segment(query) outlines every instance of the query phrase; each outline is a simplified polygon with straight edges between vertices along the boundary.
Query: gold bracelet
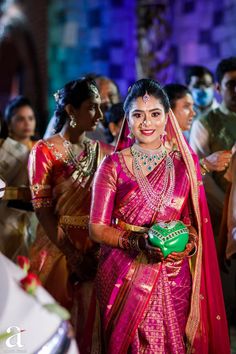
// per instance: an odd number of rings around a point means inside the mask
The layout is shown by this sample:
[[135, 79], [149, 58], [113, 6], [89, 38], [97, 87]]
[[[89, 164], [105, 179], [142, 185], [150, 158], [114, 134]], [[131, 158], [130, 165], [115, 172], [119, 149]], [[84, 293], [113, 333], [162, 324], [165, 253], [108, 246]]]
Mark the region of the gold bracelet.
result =
[[130, 243], [129, 239], [131, 232], [132, 231], [125, 231], [121, 232], [121, 233], [118, 238], [118, 247], [126, 250], [129, 249], [130, 249]]
[[206, 175], [206, 171], [201, 165], [201, 175], [204, 176]]
[[124, 250], [128, 250], [141, 251], [139, 247], [138, 237], [140, 237], [140, 235], [131, 231], [125, 231], [120, 234], [118, 238], [118, 247], [124, 249]]
[[[196, 254], [197, 250], [197, 245], [195, 241], [194, 243], [194, 248], [191, 250], [187, 257], [190, 258], [194, 256]], [[193, 250], [193, 253], [190, 252], [192, 252]]]
[[198, 235], [194, 233], [190, 232], [189, 231], [189, 235], [193, 236], [193, 241], [196, 242], [198, 238]]
[[210, 173], [210, 171], [207, 167], [205, 162], [205, 158], [201, 158], [200, 160], [200, 164], [202, 168], [206, 171], [205, 173], [202, 173], [202, 175], [205, 175], [206, 172], [209, 173]]

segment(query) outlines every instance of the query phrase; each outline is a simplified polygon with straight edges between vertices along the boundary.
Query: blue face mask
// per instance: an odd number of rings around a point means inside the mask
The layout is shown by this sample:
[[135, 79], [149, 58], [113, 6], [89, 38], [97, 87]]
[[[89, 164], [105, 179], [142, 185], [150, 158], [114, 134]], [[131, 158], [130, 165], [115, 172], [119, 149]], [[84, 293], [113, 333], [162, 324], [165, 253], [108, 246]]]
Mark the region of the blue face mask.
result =
[[195, 104], [200, 107], [205, 107], [209, 106], [212, 102], [214, 95], [214, 93], [213, 88], [209, 87], [210, 88], [203, 88], [205, 89], [197, 88], [193, 88], [191, 92]]

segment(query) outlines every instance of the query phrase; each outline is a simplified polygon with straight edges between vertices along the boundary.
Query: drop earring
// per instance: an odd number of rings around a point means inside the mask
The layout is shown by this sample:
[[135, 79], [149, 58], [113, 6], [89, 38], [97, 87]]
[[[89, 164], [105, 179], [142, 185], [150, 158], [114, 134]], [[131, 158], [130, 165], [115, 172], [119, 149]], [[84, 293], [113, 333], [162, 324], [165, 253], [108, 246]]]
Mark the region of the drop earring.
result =
[[164, 146], [165, 143], [167, 134], [165, 130], [160, 136], [161, 141]]
[[72, 115], [70, 115], [70, 123], [69, 123], [72, 128], [75, 128], [77, 125], [77, 123], [74, 116]]
[[130, 131], [127, 137], [130, 139], [134, 139], [134, 136], [132, 132]]

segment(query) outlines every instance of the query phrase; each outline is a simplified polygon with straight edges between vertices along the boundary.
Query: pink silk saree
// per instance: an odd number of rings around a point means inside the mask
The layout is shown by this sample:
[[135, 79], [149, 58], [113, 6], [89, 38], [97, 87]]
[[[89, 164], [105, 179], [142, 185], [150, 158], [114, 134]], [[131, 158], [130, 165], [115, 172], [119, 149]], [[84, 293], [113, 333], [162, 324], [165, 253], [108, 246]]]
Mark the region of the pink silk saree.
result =
[[[90, 254], [92, 263], [91, 266], [96, 268], [97, 262], [97, 256], [95, 251], [98, 247], [88, 238], [88, 225], [91, 197], [91, 186], [93, 175], [84, 178], [81, 182], [73, 180], [71, 177], [76, 168], [70, 162], [64, 148], [62, 138], [52, 140], [40, 141], [34, 148], [31, 153], [29, 161], [29, 172], [33, 203], [35, 208], [44, 207], [53, 207], [55, 214], [58, 218], [58, 223], [63, 227], [74, 246], [79, 250], [85, 259]], [[38, 274], [44, 287], [51, 293], [58, 302], [70, 309], [79, 347], [81, 353], [90, 353], [93, 343], [96, 348], [100, 346], [98, 313], [96, 302], [93, 279], [81, 283], [76, 286], [68, 285], [68, 271], [65, 257], [62, 253], [49, 239], [40, 224], [39, 226], [36, 239], [30, 250], [31, 266], [32, 270]], [[112, 148], [105, 144], [94, 142], [94, 148], [97, 154], [97, 165], [99, 165], [104, 156], [112, 151]], [[86, 268], [80, 271], [89, 273], [90, 270]], [[78, 156], [78, 162], [84, 155], [83, 153]]]
[[[106, 246], [102, 253], [99, 270], [97, 276], [97, 293], [103, 316], [103, 322], [105, 333], [105, 344], [107, 353], [125, 353], [129, 350], [135, 353], [147, 350], [159, 353], [166, 352], [185, 353], [184, 331], [188, 316], [191, 287], [191, 279], [189, 266], [187, 261], [170, 264], [156, 264], [149, 261], [144, 254], [138, 255], [129, 253], [119, 249], [110, 249]], [[178, 152], [172, 153], [176, 171], [176, 185], [171, 205], [158, 215], [154, 216], [152, 211], [147, 205], [132, 174], [128, 171], [121, 153], [115, 154], [103, 163], [96, 178], [94, 194], [105, 199], [102, 213], [96, 207], [96, 200], [93, 201], [91, 212], [91, 222], [111, 224], [112, 220], [117, 218], [133, 225], [149, 225], [157, 221], [182, 220], [189, 225], [190, 219], [188, 201], [190, 186], [185, 166]], [[153, 187], [158, 190], [162, 186], [165, 168], [165, 160], [153, 172], [148, 175], [149, 180]], [[165, 344], [165, 332], [163, 326], [168, 327], [167, 331], [172, 340]], [[112, 174], [113, 180], [107, 181], [106, 176]], [[113, 208], [110, 204], [115, 196], [116, 200]], [[173, 299], [179, 298], [177, 307]], [[116, 186], [116, 190], [111, 190], [112, 185]], [[109, 201], [105, 198], [109, 193]]]
[[[103, 323], [104, 345], [106, 353], [143, 353], [194, 353], [215, 354], [230, 353], [228, 333], [225, 312], [213, 235], [198, 163], [196, 156], [191, 153], [171, 112], [167, 126], [168, 135], [175, 138], [171, 141], [176, 145], [177, 151], [173, 152], [176, 175], [176, 184], [173, 199], [170, 207], [166, 208], [163, 213], [154, 215], [143, 200], [135, 179], [125, 164], [121, 153], [115, 154], [105, 160], [97, 172], [94, 187], [90, 222], [96, 224], [103, 224], [116, 226], [114, 220], [118, 218], [129, 224], [141, 226], [150, 226], [154, 222], [181, 219], [187, 224], [192, 223], [198, 231], [199, 237], [197, 255], [178, 263], [151, 263], [144, 254], [132, 254], [120, 249], [103, 246], [97, 277], [97, 293], [100, 305]], [[159, 165], [153, 172], [148, 175], [149, 182], [158, 190], [161, 186], [163, 178], [163, 166]]]

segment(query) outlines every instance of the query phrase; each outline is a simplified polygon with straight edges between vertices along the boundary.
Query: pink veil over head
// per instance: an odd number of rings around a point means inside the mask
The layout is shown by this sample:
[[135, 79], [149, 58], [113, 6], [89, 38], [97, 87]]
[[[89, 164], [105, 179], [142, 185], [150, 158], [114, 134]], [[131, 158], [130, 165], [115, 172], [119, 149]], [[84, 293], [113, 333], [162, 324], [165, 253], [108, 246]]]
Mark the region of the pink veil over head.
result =
[[[199, 164], [197, 156], [190, 148], [183, 135], [176, 118], [171, 109], [167, 115], [167, 120], [165, 128], [166, 134], [166, 143], [175, 146], [181, 153], [187, 169], [191, 187], [191, 198], [196, 225], [199, 237], [197, 254], [189, 260], [192, 273], [192, 288], [191, 305], [188, 319], [186, 327], [187, 349], [187, 353], [219, 354], [226, 353], [230, 353], [230, 348], [227, 323], [221, 286], [218, 264], [215, 247], [215, 243], [210, 220]], [[119, 151], [131, 146], [135, 140], [129, 137], [130, 133], [126, 117], [124, 118], [118, 141], [116, 147], [115, 151]]]

